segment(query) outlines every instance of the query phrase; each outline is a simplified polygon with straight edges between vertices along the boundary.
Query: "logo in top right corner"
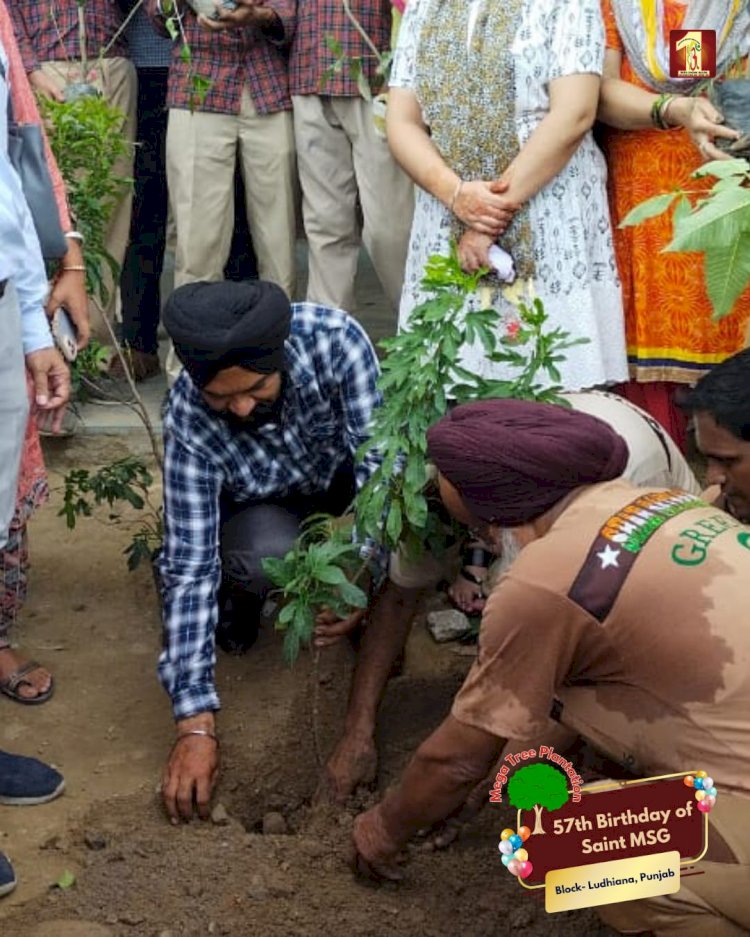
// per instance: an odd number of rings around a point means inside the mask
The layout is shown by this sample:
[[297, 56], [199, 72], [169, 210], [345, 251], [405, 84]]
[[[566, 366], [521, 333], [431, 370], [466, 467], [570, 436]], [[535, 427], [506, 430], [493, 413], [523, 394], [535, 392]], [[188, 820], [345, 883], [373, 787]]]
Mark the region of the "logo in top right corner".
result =
[[712, 30], [670, 30], [670, 77], [675, 78], [692, 78], [702, 79], [716, 77], [716, 32]]

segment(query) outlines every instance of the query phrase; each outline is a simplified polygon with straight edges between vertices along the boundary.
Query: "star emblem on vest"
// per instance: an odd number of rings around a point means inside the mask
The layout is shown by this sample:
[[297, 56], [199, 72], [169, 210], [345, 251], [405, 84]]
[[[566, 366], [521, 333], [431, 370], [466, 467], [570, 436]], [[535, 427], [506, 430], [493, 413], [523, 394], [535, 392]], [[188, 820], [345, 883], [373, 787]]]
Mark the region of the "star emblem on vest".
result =
[[603, 570], [612, 567], [619, 567], [618, 560], [621, 551], [619, 549], [615, 549], [608, 545], [603, 550], [595, 555], [601, 560], [601, 569]]

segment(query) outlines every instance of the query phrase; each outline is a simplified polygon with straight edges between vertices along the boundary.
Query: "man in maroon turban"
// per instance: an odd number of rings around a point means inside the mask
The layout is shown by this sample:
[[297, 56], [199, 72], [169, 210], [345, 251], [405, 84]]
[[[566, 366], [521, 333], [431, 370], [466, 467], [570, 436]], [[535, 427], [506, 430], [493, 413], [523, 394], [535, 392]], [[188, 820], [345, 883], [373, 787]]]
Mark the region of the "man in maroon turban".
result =
[[622, 474], [628, 461], [628, 448], [622, 437], [597, 417], [555, 405], [507, 398], [458, 406], [428, 431], [428, 452], [442, 476], [461, 491], [461, 497], [475, 518], [506, 527], [519, 527], [543, 514], [577, 487], [610, 480]]
[[[468, 528], [486, 527], [488, 521], [499, 518], [513, 526], [579, 486], [619, 474], [637, 486], [680, 488], [696, 494], [701, 490], [689, 466], [663, 429], [647, 414], [617, 395], [599, 392], [565, 394], [568, 407], [512, 400], [484, 401], [458, 407], [430, 432], [431, 455], [442, 470], [444, 493], [450, 482], [458, 483], [465, 501], [471, 501], [473, 510], [454, 504]], [[417, 559], [400, 550], [391, 555], [388, 580], [369, 610], [353, 680], [344, 730], [324, 769], [319, 790], [319, 798], [343, 803], [358, 785], [375, 779], [377, 764], [375, 737], [378, 707], [393, 665], [403, 654], [410, 630], [423, 598], [456, 573], [457, 547], [438, 556], [426, 553]], [[516, 532], [503, 527], [501, 559], [494, 564], [493, 580], [511, 566], [518, 552]], [[353, 616], [346, 620], [316, 627], [315, 644], [320, 647], [335, 642], [352, 627]], [[630, 458], [622, 468], [624, 438]], [[477, 585], [483, 605], [486, 581]]]
[[[394, 859], [413, 834], [457, 813], [510, 739], [544, 739], [556, 720], [595, 750], [639, 778], [682, 773], [692, 765], [705, 765], [721, 794], [710, 806], [708, 851], [701, 863], [702, 875], [683, 882], [679, 892], [629, 902], [629, 892], [615, 892], [598, 913], [621, 933], [727, 935], [750, 931], [750, 904], [738, 899], [750, 872], [750, 743], [745, 742], [750, 701], [750, 670], [737, 664], [750, 656], [750, 632], [738, 610], [750, 603], [750, 578], [746, 575], [750, 527], [681, 488], [637, 488], [620, 477], [629, 455], [623, 438], [597, 419], [561, 408], [508, 400], [459, 406], [428, 432], [428, 450], [438, 469], [441, 494], [448, 509], [462, 522], [481, 527], [481, 536], [494, 545], [503, 529], [518, 543], [520, 554], [489, 595], [480, 629], [478, 655], [446, 719], [418, 749], [398, 785], [354, 822], [357, 871], [380, 880], [403, 877]], [[523, 764], [546, 762], [535, 750]], [[524, 845], [534, 858], [537, 836]], [[581, 854], [579, 865], [602, 859]]]

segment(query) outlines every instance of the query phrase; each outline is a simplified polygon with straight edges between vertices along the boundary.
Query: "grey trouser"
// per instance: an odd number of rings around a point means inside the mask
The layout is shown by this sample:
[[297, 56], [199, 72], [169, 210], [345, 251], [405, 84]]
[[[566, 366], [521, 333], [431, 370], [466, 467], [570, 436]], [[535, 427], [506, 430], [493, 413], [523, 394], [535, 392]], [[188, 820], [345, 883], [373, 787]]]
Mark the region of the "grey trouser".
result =
[[300, 495], [272, 502], [258, 502], [242, 505], [223, 501], [222, 506], [221, 553], [222, 561], [223, 589], [262, 601], [272, 586], [262, 570], [262, 558], [267, 557], [282, 557], [290, 548], [298, 535], [303, 520], [315, 513], [342, 514], [352, 501], [355, 489], [352, 465], [348, 460], [338, 470], [328, 491], [305, 496]]
[[4, 546], [7, 540], [9, 526], [15, 510], [18, 474], [29, 410], [21, 332], [21, 316], [15, 288], [9, 280], [0, 302], [0, 547]]

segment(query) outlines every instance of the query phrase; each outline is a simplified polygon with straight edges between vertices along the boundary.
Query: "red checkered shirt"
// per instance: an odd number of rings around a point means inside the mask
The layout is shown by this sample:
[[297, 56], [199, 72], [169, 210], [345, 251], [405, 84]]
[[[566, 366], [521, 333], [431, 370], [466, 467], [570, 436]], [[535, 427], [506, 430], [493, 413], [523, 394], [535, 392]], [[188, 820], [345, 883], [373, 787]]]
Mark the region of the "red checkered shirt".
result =
[[[299, 95], [316, 94], [351, 97], [359, 95], [357, 83], [352, 77], [350, 69], [345, 65], [342, 71], [324, 80], [325, 71], [336, 61], [336, 55], [327, 47], [327, 37], [333, 37], [340, 43], [345, 57], [362, 57], [365, 72], [372, 88], [376, 81], [375, 71], [377, 66], [374, 56], [346, 14], [341, 0], [297, 0], [297, 29], [290, 60], [290, 93]], [[352, 11], [379, 50], [386, 51], [390, 48], [391, 20], [391, 0], [351, 0], [350, 5]]]
[[[8, 4], [26, 72], [35, 71], [41, 62], [65, 60], [80, 61], [81, 55], [78, 21], [78, 3], [74, 0], [9, 0]], [[83, 6], [87, 43], [87, 57], [91, 60], [96, 59], [113, 38], [123, 22], [123, 12], [117, 0], [87, 0]], [[127, 42], [121, 35], [107, 52], [107, 57], [127, 56]]]
[[[272, 41], [261, 29], [252, 27], [214, 32], [199, 24], [194, 13], [187, 7], [183, 8], [183, 27], [191, 52], [191, 62], [187, 63], [181, 59], [182, 41], [176, 40], [169, 72], [167, 107], [227, 114], [239, 114], [243, 89], [247, 85], [257, 113], [272, 113], [291, 109], [288, 79], [288, 46], [294, 36], [296, 0], [273, 0], [265, 4], [277, 13], [284, 31], [283, 42]], [[203, 101], [197, 102], [190, 81], [191, 74], [210, 80], [211, 85]], [[148, 0], [150, 13], [158, 29], [165, 31], [159, 0]]]

